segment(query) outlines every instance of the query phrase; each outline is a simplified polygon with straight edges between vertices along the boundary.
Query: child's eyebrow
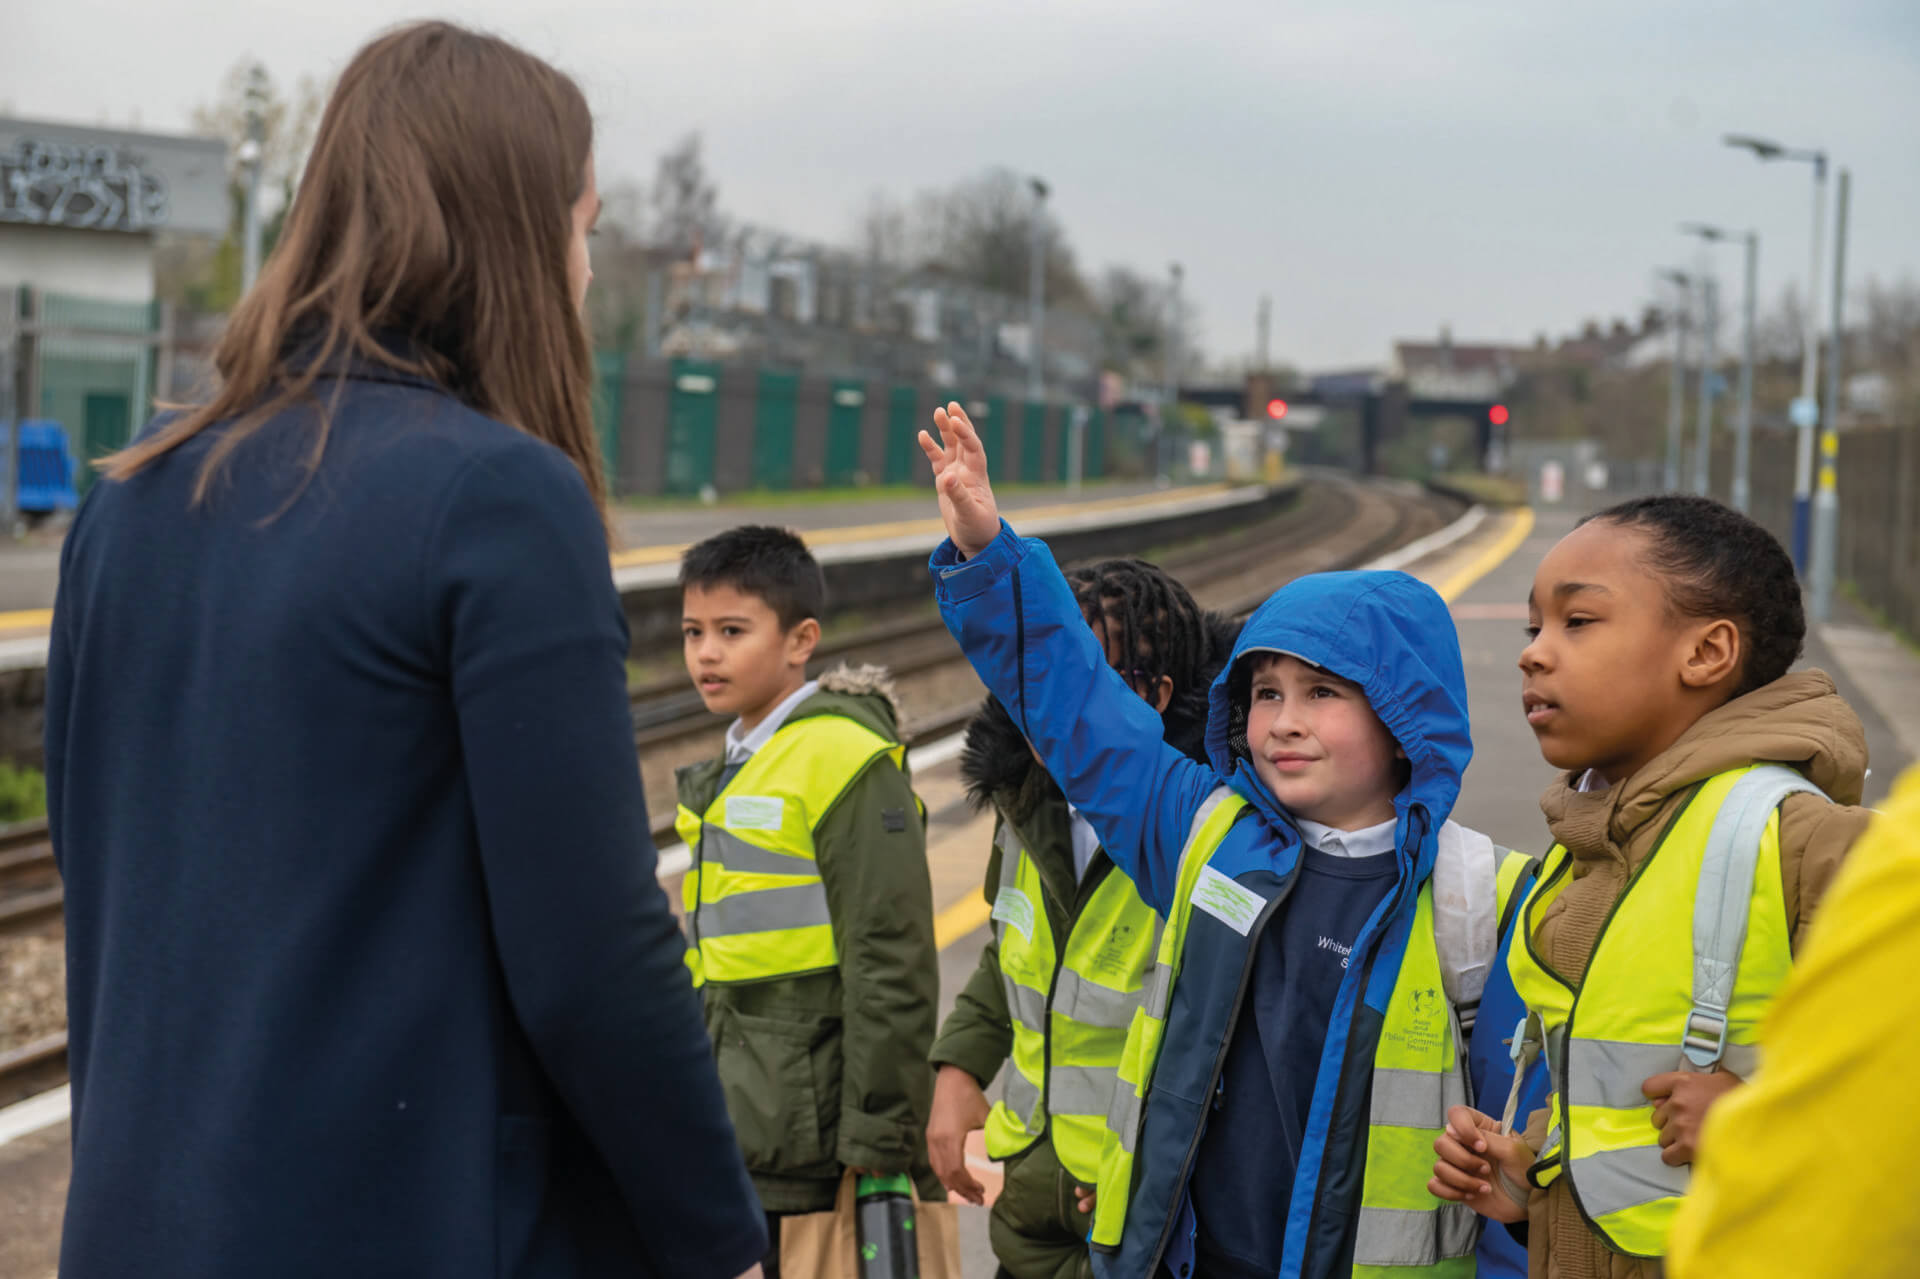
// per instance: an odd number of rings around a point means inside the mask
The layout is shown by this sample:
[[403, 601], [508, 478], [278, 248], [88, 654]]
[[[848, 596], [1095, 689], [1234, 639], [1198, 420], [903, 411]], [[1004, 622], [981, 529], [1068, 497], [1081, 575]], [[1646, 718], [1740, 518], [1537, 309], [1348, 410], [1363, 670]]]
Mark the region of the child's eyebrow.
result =
[[[728, 615], [710, 619], [716, 623], [739, 623], [748, 624], [753, 620], [745, 616]], [[709, 620], [691, 615], [683, 615], [683, 624], [690, 622], [696, 623]]]
[[1613, 594], [1608, 587], [1595, 583], [1575, 582], [1557, 583], [1553, 590], [1554, 597], [1559, 600], [1563, 600], [1571, 596], [1585, 592], [1592, 592], [1602, 594]]

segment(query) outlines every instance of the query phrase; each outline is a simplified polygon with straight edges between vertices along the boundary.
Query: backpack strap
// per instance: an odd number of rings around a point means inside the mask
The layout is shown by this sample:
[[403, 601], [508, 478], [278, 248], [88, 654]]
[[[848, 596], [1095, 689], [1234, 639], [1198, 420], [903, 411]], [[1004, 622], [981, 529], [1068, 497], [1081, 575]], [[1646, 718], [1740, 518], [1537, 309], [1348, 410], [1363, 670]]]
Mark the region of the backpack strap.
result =
[[[1524, 865], [1515, 876], [1510, 888], [1498, 923], [1497, 934], [1498, 938], [1505, 938], [1528, 894], [1532, 883], [1537, 876], [1542, 860], [1538, 855], [1529, 855]], [[1511, 856], [1515, 850], [1501, 850], [1503, 856]]]
[[1726, 1049], [1727, 1015], [1746, 931], [1760, 847], [1767, 824], [1782, 801], [1793, 793], [1809, 793], [1828, 798], [1818, 787], [1792, 768], [1770, 763], [1755, 766], [1735, 781], [1716, 813], [1705, 850], [1696, 895], [1693, 929], [1694, 999], [1682, 1043], [1684, 1057], [1694, 1070], [1710, 1071], [1721, 1061]]

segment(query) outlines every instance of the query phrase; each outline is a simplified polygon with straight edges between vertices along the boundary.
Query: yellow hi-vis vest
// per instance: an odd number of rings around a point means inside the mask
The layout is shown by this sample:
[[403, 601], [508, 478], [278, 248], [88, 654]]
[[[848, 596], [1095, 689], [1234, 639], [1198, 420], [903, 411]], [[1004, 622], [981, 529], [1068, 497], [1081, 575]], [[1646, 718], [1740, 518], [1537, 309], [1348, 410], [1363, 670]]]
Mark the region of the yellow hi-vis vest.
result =
[[[1472, 1279], [1478, 1234], [1477, 1216], [1464, 1205], [1440, 1201], [1426, 1190], [1434, 1161], [1433, 1143], [1444, 1130], [1448, 1108], [1470, 1100], [1465, 1058], [1454, 1012], [1444, 996], [1429, 883], [1420, 886], [1412, 928], [1386, 1011], [1373, 1064], [1370, 1114], [1352, 1273], [1358, 1279]], [[1196, 894], [1207, 889], [1202, 874], [1247, 801], [1221, 787], [1202, 805], [1182, 853], [1173, 913], [1163, 934], [1145, 1000], [1134, 1019], [1120, 1065], [1120, 1079], [1104, 1140], [1091, 1242], [1106, 1247], [1119, 1245], [1132, 1189], [1135, 1147], [1141, 1131], [1148, 1088], [1160, 1050]], [[1499, 883], [1510, 890], [1525, 862], [1521, 858]], [[1436, 998], [1447, 1014], [1436, 1018]]]
[[850, 718], [823, 713], [788, 722], [748, 760], [701, 815], [681, 805], [675, 827], [692, 854], [692, 866], [683, 881], [682, 894], [689, 946], [686, 958], [695, 984], [753, 982], [835, 968], [837, 959], [826, 895], [815, 858], [814, 831], [839, 799], [875, 760], [886, 754], [904, 768], [905, 748]]
[[1691, 1170], [1664, 1164], [1643, 1082], [1657, 1073], [1725, 1067], [1746, 1078], [1758, 1065], [1758, 1031], [1763, 1016], [1789, 974], [1791, 960], [1775, 809], [1787, 793], [1818, 790], [1797, 773], [1774, 764], [1722, 772], [1700, 784], [1668, 826], [1603, 926], [1578, 987], [1544, 964], [1533, 947], [1538, 921], [1571, 880], [1572, 856], [1558, 844], [1547, 855], [1509, 955], [1509, 971], [1529, 1014], [1514, 1040], [1543, 1040], [1554, 1092], [1548, 1101], [1554, 1121], [1531, 1180], [1543, 1188], [1564, 1174], [1586, 1223], [1613, 1249], [1633, 1256], [1660, 1257]]
[[987, 1155], [1000, 1160], [1019, 1154], [1049, 1131], [1060, 1163], [1081, 1183], [1094, 1184], [1126, 1036], [1141, 1000], [1160, 936], [1161, 918], [1141, 900], [1132, 882], [1116, 869], [1109, 870], [1086, 901], [1067, 936], [1063, 955], [1058, 951], [1045, 908], [1039, 871], [1011, 825], [1003, 821], [996, 839], [1001, 852], [1001, 873], [992, 915], [1014, 1042], [1002, 1099], [993, 1106], [984, 1129]]

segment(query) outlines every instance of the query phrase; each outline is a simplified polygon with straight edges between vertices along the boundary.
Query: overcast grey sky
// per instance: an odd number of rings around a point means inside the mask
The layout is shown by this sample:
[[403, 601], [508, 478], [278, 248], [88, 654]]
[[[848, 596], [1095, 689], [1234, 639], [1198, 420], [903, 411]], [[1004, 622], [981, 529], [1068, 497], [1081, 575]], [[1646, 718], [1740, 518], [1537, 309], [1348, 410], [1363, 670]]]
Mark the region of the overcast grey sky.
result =
[[[1855, 171], [1849, 279], [1920, 277], [1920, 0], [1617, 0], [1575, 3], [1406, 0], [1294, 3], [977, 0], [969, 4], [818, 0], [805, 4], [714, 0], [670, 6], [566, 0], [459, 0], [413, 16], [447, 16], [506, 34], [579, 76], [597, 112], [601, 180], [650, 177], [656, 155], [689, 129], [702, 130], [726, 212], [821, 239], [846, 239], [871, 190], [906, 196], [999, 163], [1044, 176], [1085, 268], [1121, 261], [1155, 273], [1181, 260], [1213, 358], [1250, 354], [1258, 296], [1274, 297], [1273, 355], [1310, 368], [1381, 362], [1393, 337], [1429, 335], [1448, 322], [1456, 338], [1522, 340], [1638, 309], [1653, 298], [1652, 268], [1696, 257], [1674, 224], [1700, 218], [1762, 231], [1762, 298], [1806, 274], [1811, 195], [1806, 166], [1763, 165], [1718, 143], [1729, 129], [1827, 148]], [[390, 0], [0, 0], [0, 107], [23, 116], [180, 130], [241, 56], [259, 56], [281, 83], [333, 73], [370, 34], [410, 13]], [[1738, 250], [1723, 250], [1727, 291], [1738, 293]]]

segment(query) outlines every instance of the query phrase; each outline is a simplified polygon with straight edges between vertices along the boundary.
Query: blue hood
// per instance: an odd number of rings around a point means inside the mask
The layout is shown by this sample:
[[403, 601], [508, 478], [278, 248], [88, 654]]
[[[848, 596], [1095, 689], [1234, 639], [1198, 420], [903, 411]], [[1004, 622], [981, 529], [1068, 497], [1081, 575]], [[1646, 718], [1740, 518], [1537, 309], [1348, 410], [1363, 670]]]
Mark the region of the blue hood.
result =
[[1280, 652], [1304, 659], [1360, 686], [1374, 710], [1408, 756], [1411, 779], [1396, 801], [1402, 848], [1406, 833], [1406, 811], [1417, 804], [1430, 815], [1417, 872], [1423, 878], [1432, 865], [1435, 833], [1450, 813], [1472, 752], [1463, 668], [1457, 633], [1447, 605], [1433, 589], [1405, 573], [1366, 571], [1313, 574], [1282, 587], [1255, 611], [1244, 626], [1230, 660], [1210, 688], [1206, 744], [1210, 763], [1238, 792], [1269, 815], [1285, 816], [1279, 804], [1254, 772], [1244, 747], [1245, 704], [1234, 705], [1235, 675], [1244, 670], [1247, 654]]

